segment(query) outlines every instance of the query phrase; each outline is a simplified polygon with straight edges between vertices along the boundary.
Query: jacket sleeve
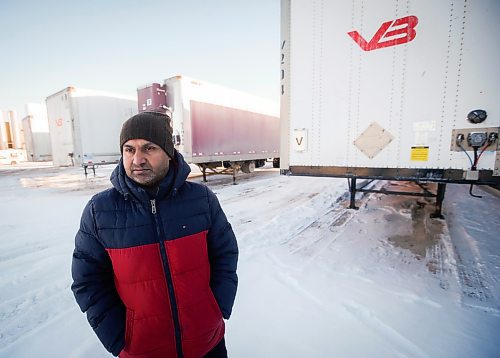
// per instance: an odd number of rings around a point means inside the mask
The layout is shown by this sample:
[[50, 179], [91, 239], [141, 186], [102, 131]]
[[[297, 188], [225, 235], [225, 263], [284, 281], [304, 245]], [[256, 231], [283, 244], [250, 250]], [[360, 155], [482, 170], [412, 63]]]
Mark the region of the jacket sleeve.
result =
[[210, 285], [221, 310], [223, 316], [226, 320], [230, 317], [236, 294], [238, 282], [237, 274], [238, 248], [236, 238], [231, 226], [226, 217], [215, 194], [207, 188], [210, 209], [211, 225], [207, 236], [208, 250], [211, 272]]
[[115, 356], [119, 355], [125, 344], [125, 318], [126, 310], [115, 288], [111, 261], [103, 246], [99, 241], [96, 228], [92, 201], [90, 201], [85, 208], [82, 216], [80, 226], [75, 239], [75, 247], [72, 260], [72, 271], [73, 283], [71, 287], [77, 302], [81, 309], [87, 316], [88, 321], [105, 348]]

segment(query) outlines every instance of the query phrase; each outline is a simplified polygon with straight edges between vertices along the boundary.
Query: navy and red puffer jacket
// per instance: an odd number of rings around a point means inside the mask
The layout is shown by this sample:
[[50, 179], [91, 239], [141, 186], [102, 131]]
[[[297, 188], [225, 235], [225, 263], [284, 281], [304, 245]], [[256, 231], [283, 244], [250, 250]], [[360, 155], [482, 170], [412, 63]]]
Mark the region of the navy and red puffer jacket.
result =
[[206, 186], [186, 181], [190, 168], [176, 151], [176, 165], [171, 165], [168, 175], [161, 184], [157, 195], [153, 198], [144, 190], [127, 177], [121, 161], [111, 176], [112, 188], [94, 196], [84, 209], [79, 230], [76, 235], [72, 266], [73, 283], [72, 288], [77, 302], [105, 348], [115, 356], [148, 358], [185, 357], [203, 357], [224, 337], [224, 318], [229, 319], [238, 285], [236, 272], [238, 252], [235, 236], [215, 195]]

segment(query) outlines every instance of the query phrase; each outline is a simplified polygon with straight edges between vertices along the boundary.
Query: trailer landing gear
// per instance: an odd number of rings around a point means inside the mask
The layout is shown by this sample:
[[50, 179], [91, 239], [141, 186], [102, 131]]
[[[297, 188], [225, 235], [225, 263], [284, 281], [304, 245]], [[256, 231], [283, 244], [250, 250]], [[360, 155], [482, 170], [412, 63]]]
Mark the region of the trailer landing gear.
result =
[[233, 179], [233, 185], [237, 184], [236, 183], [236, 174], [240, 171], [242, 166], [239, 162], [235, 163], [231, 162], [232, 163], [223, 163], [222, 167], [220, 163], [203, 163], [197, 164], [200, 169], [202, 173], [203, 178], [203, 182], [208, 182], [207, 177], [209, 175], [219, 174], [224, 175], [232, 175]]
[[382, 189], [377, 189], [365, 188], [374, 180], [367, 180], [362, 186], [358, 188], [356, 184], [356, 177], [351, 177], [353, 178], [348, 178], [348, 182], [350, 195], [350, 204], [349, 208], [357, 210], [358, 208], [355, 204], [355, 198], [356, 192], [369, 192], [386, 194], [395, 195], [416, 196], [425, 197], [436, 197], [436, 202], [435, 211], [430, 215], [432, 219], [433, 218], [444, 219], [444, 216], [442, 214], [442, 205], [445, 195], [446, 183], [437, 183], [437, 191], [435, 194], [431, 192], [420, 183], [418, 182], [414, 182], [423, 190], [420, 192], [414, 192], [394, 191]]

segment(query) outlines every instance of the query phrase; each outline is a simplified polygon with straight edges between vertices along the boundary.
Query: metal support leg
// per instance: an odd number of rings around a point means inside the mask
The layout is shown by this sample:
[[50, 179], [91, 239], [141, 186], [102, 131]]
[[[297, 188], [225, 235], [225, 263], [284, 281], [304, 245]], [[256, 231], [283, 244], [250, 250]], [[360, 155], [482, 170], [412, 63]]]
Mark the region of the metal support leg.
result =
[[352, 209], [358, 209], [355, 204], [356, 186], [356, 178], [351, 178], [349, 186], [350, 196], [350, 204], [349, 208]]
[[205, 166], [202, 168], [203, 182], [207, 182], [206, 173], [206, 169], [207, 169]]
[[431, 218], [435, 218], [444, 219], [444, 217], [442, 214], [442, 204], [444, 199], [446, 186], [446, 183], [438, 183], [438, 185], [436, 197], [436, 204], [435, 211], [432, 215], [431, 213]]

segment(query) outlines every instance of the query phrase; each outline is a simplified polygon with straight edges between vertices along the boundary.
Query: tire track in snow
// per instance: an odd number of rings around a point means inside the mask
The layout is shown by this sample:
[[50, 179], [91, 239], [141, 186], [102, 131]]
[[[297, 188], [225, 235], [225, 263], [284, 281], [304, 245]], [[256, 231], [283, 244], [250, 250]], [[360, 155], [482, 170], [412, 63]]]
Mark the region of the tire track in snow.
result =
[[[219, 195], [222, 205], [234, 229], [243, 254], [251, 254], [263, 247], [270, 246], [281, 246], [309, 227], [325, 213], [332, 210], [337, 204], [338, 198], [346, 192], [345, 182], [327, 178], [323, 181], [313, 181], [314, 185], [309, 185], [308, 178], [300, 177], [280, 177], [267, 179], [267, 192], [261, 193], [250, 190], [252, 183], [238, 188], [229, 188]], [[235, 196], [246, 202], [244, 208]]]
[[[291, 254], [298, 254], [306, 256], [309, 261], [314, 260], [324, 249], [333, 244], [340, 233], [340, 229], [346, 225], [356, 215], [357, 211], [347, 207], [349, 196], [349, 192], [345, 192], [340, 196], [338, 196], [335, 202], [327, 210], [320, 214], [318, 218], [286, 240], [281, 244], [287, 246]], [[361, 206], [366, 204], [372, 194], [363, 195], [357, 200], [357, 204]]]
[[[61, 311], [75, 310], [75, 305], [74, 300], [70, 293], [69, 284], [65, 278], [60, 280], [46, 287], [33, 289], [31, 292], [27, 292], [1, 304], [0, 307], [0, 320], [2, 323], [0, 330], [0, 346], [5, 348], [17, 341], [18, 339], [35, 331], [45, 324], [51, 323], [53, 318], [65, 313]], [[61, 291], [65, 291], [69, 293], [62, 296], [66, 298], [61, 301]]]
[[344, 302], [343, 306], [347, 312], [360, 321], [365, 326], [371, 328], [373, 332], [384, 337], [392, 342], [395, 349], [399, 350], [399, 354], [404, 357], [427, 357], [429, 356], [408, 338], [401, 334], [395, 329], [378, 318], [374, 312], [367, 308], [353, 301]]
[[[311, 255], [314, 252], [321, 251], [323, 245], [320, 244], [328, 245], [336, 239], [336, 228], [344, 225], [354, 216], [354, 212], [342, 207], [333, 207], [328, 210], [317, 219], [280, 244], [285, 245], [288, 247], [291, 254], [296, 254], [300, 252]], [[328, 239], [328, 243], [324, 241]]]
[[[500, 222], [497, 217], [493, 216], [486, 226], [481, 217], [481, 212], [498, 212], [499, 208], [498, 194], [494, 195], [480, 188], [483, 198], [479, 200], [468, 197], [466, 188], [462, 186], [451, 186], [448, 195], [454, 194], [453, 202], [447, 204], [447, 218], [450, 235], [452, 239], [450, 244], [454, 253], [456, 270], [456, 278], [461, 290], [461, 300], [463, 305], [489, 312], [500, 317], [500, 294], [498, 283], [493, 274], [498, 268], [498, 251], [495, 250]], [[468, 203], [466, 200], [475, 200]]]

